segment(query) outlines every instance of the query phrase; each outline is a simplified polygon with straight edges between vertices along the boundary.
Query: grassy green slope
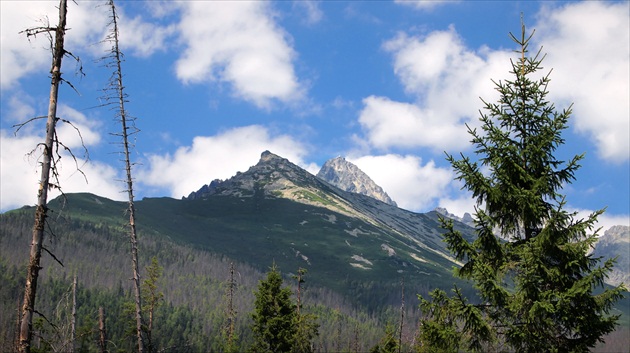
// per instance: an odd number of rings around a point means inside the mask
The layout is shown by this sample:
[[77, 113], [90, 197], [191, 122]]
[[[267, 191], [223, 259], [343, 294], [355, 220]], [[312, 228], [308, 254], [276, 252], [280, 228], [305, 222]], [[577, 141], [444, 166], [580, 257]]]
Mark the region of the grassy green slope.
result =
[[[451, 287], [453, 280], [450, 269], [453, 264], [433, 252], [413, 245], [410, 240], [395, 233], [360, 220], [333, 212], [327, 209], [303, 204], [280, 198], [215, 196], [204, 200], [179, 200], [167, 198], [150, 198], [136, 202], [140, 236], [149, 235], [158, 235], [181, 244], [191, 245], [247, 263], [263, 271], [274, 261], [282, 268], [292, 272], [301, 267], [308, 269], [313, 283], [331, 288], [345, 295], [355, 296], [349, 284], [359, 282], [357, 291], [369, 281], [387, 288], [397, 287], [403, 275], [408, 283], [415, 283], [418, 288]], [[115, 224], [123, 227], [125, 203], [109, 201], [90, 194], [71, 194], [68, 198], [63, 214], [67, 217], [89, 221], [95, 224]]]

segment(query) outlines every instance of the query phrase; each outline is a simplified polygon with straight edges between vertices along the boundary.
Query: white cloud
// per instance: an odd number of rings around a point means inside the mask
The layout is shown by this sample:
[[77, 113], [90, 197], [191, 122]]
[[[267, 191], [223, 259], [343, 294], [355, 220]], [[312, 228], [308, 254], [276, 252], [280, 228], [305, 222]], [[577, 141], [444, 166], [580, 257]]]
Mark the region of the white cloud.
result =
[[38, 185], [39, 176], [36, 172], [37, 162], [37, 158], [27, 156], [27, 153], [31, 151], [41, 140], [34, 136], [15, 137], [11, 132], [4, 130], [0, 130], [0, 149], [2, 152], [0, 155], [0, 184], [0, 212], [25, 205], [34, 205], [36, 202], [36, 196]]
[[145, 185], [167, 188], [173, 197], [178, 198], [197, 190], [204, 185], [215, 179], [226, 179], [235, 175], [237, 171], [245, 171], [258, 162], [261, 153], [267, 150], [303, 167], [307, 167], [303, 161], [307, 149], [298, 141], [287, 135], [273, 135], [263, 126], [253, 125], [231, 129], [215, 136], [201, 136], [194, 138], [191, 146], [181, 147], [173, 154], [149, 156], [149, 168], [145, 170], [140, 170], [138, 179]]
[[588, 1], [568, 4], [560, 8], [544, 8], [541, 12], [535, 27], [537, 31], [534, 40], [544, 46], [543, 51], [548, 54], [545, 63], [545, 67], [553, 67], [550, 88], [550, 99], [565, 106], [574, 101], [574, 116], [576, 129], [591, 138], [597, 146], [599, 155], [604, 159], [620, 162], [627, 161], [630, 157], [630, 72], [630, 18], [628, 14], [630, 10], [628, 2], [609, 3]]
[[[393, 54], [395, 72], [406, 90], [417, 101], [407, 103], [395, 102], [383, 97], [369, 97], [364, 100], [365, 107], [359, 119], [369, 142], [378, 148], [423, 146], [439, 150], [462, 149], [462, 132], [467, 131], [463, 124], [468, 123], [474, 127], [478, 124], [477, 111], [483, 107], [478, 97], [493, 103], [497, 97], [490, 79], [500, 80], [508, 75], [511, 52], [484, 47], [474, 50], [467, 48], [452, 27], [445, 31], [434, 31], [424, 36], [412, 36], [403, 33], [386, 42], [382, 47]], [[569, 4], [559, 8], [545, 7], [538, 16], [534, 41], [544, 45], [543, 52], [549, 53], [543, 66], [553, 69], [549, 98], [561, 110], [574, 101], [575, 128], [593, 140], [601, 157], [612, 161], [623, 162], [630, 158], [630, 106], [628, 99], [630, 92], [630, 40], [628, 3], [581, 2]], [[429, 131], [438, 131], [439, 138], [432, 136]], [[538, 43], [529, 49], [536, 50]]]
[[[19, 32], [32, 27], [53, 27], [57, 25], [59, 16], [58, 3], [51, 1], [28, 1], [28, 7], [24, 1], [0, 1], [0, 40], [2, 44], [0, 56], [0, 87], [4, 89], [15, 85], [19, 79], [33, 72], [47, 73], [50, 69], [50, 42], [45, 34], [40, 34], [28, 40], [25, 34]], [[100, 3], [88, 2], [68, 2], [67, 29], [64, 48], [76, 56], [83, 57], [86, 53], [99, 59], [110, 48], [107, 44], [101, 43], [107, 31], [110, 18], [109, 8]], [[174, 32], [175, 26], [161, 27], [144, 21], [141, 17], [127, 18], [122, 8], [118, 6], [121, 48], [139, 56], [148, 56], [158, 50], [164, 50], [166, 38]], [[72, 72], [70, 60], [64, 60], [65, 73]]]
[[1, 118], [6, 121], [10, 121], [15, 124], [25, 123], [27, 120], [35, 117], [35, 110], [32, 106], [33, 102], [34, 103], [32, 98], [24, 92], [17, 89], [14, 94], [8, 95], [8, 110], [6, 114]]
[[444, 4], [458, 2], [454, 0], [394, 0], [395, 3], [416, 8], [422, 10], [429, 10]]
[[370, 144], [377, 148], [386, 149], [390, 147], [413, 147], [420, 146], [432, 148], [437, 150], [441, 149], [466, 148], [469, 138], [464, 127], [457, 124], [448, 124], [435, 112], [431, 110], [424, 110], [420, 107], [413, 104], [393, 101], [385, 97], [371, 96], [363, 100], [364, 107], [360, 114], [359, 121], [361, 125], [367, 132]]
[[96, 145], [102, 140], [98, 130], [101, 125], [98, 121], [89, 119], [84, 115], [78, 111], [64, 104], [59, 104], [57, 116], [64, 121], [58, 121], [56, 128], [59, 140], [63, 142], [64, 145], [74, 150], [80, 149], [84, 146], [86, 147]]
[[397, 204], [401, 208], [414, 211], [428, 211], [436, 206], [438, 199], [443, 198], [454, 175], [449, 169], [437, 167], [434, 162], [430, 161], [423, 165], [421, 158], [410, 155], [403, 156], [392, 154], [373, 156], [349, 157], [348, 160], [356, 165], [373, 179], [376, 184], [382, 187]]
[[[19, 134], [15, 136], [12, 132], [2, 129], [0, 133], [0, 181], [0, 210], [4, 211], [26, 205], [34, 205], [37, 201], [37, 192], [41, 171], [40, 166], [42, 152], [40, 148], [34, 149], [42, 141], [44, 137], [30, 134]], [[78, 172], [75, 164], [67, 152], [62, 151], [62, 163], [58, 165], [60, 173], [59, 182], [64, 193], [77, 192], [91, 192], [108, 198], [120, 200], [122, 196], [119, 191], [125, 187], [121, 184], [116, 186], [116, 170], [110, 166], [97, 162], [78, 160], [79, 167], [85, 176]], [[56, 190], [49, 193], [49, 200], [61, 194]]]
[[259, 107], [269, 108], [274, 100], [289, 102], [302, 97], [302, 89], [296, 77], [292, 63], [296, 55], [291, 46], [288, 34], [275, 23], [269, 3], [256, 1], [214, 2], [191, 1], [182, 3], [182, 18], [179, 27], [182, 40], [185, 46], [183, 54], [176, 63], [176, 72], [179, 79], [187, 83], [197, 83], [218, 81], [230, 83], [236, 96], [252, 102]]
[[[605, 231], [613, 226], [618, 225], [630, 226], [630, 215], [610, 214], [606, 212], [599, 216], [594, 228], [590, 231], [591, 233], [601, 227], [601, 231], [597, 234], [603, 235]], [[577, 212], [576, 220], [583, 219], [585, 220], [595, 211], [586, 209], [580, 209], [568, 207], [567, 210], [569, 212]]]
[[[85, 148], [94, 147], [101, 143], [100, 123], [65, 104], [59, 104], [57, 116], [72, 123], [71, 125], [60, 120], [56, 126], [57, 136], [62, 143], [72, 151], [76, 158], [76, 162], [63, 146], [56, 151], [62, 156], [57, 165], [59, 176], [59, 182], [64, 193], [77, 192], [90, 192], [113, 199], [121, 199], [120, 190], [124, 189], [124, 185], [116, 182], [117, 171], [112, 167], [97, 161], [86, 160]], [[37, 192], [41, 171], [42, 148], [37, 144], [44, 143], [45, 118], [31, 121], [16, 132], [0, 129], [0, 212], [25, 205], [32, 205], [36, 203]], [[33, 99], [21, 92], [9, 98], [9, 108], [5, 113], [12, 119], [22, 123], [35, 116], [36, 109], [29, 104]], [[49, 193], [49, 200], [59, 195], [58, 191], [54, 190]]]
[[146, 20], [140, 16], [136, 16], [132, 18], [126, 15], [122, 8], [117, 8], [119, 19], [120, 44], [122, 52], [130, 51], [130, 53], [139, 57], [148, 57], [158, 51], [165, 51], [167, 48], [167, 40], [176, 33], [176, 26], [173, 24], [166, 26], [160, 26]]
[[471, 193], [461, 191], [457, 194], [460, 196], [453, 198], [450, 195], [439, 200], [439, 207], [445, 208], [448, 212], [455, 215], [459, 217], [463, 217], [465, 213], [469, 213], [471, 216], [475, 213], [476, 200], [473, 199]]
[[399, 78], [407, 92], [416, 98], [416, 102], [410, 103], [396, 102], [384, 97], [369, 97], [363, 100], [365, 106], [358, 120], [366, 131], [368, 140], [377, 148], [386, 149], [390, 147], [426, 147], [440, 151], [447, 150], [460, 150], [468, 146], [470, 138], [464, 123], [474, 126], [478, 125], [478, 112], [482, 105], [479, 96], [490, 102], [497, 98], [491, 78], [502, 75], [509, 70], [509, 53], [502, 51], [493, 51], [484, 47], [476, 51], [467, 49], [453, 28], [446, 31], [435, 31], [426, 36], [411, 37], [405, 34], [401, 34], [384, 44], [385, 49], [393, 53], [394, 59], [394, 71]]
[[26, 74], [44, 67], [49, 63], [50, 52], [42, 48], [49, 48], [49, 42], [42, 34], [29, 42], [24, 33], [18, 33], [30, 27], [56, 25], [58, 15], [55, 17], [55, 3], [48, 1], [30, 1], [27, 6], [22, 1], [0, 1], [0, 40], [1, 44], [0, 67], [0, 87], [4, 89], [15, 83], [20, 78]]
[[304, 13], [303, 19], [304, 23], [308, 25], [312, 25], [317, 23], [321, 21], [324, 16], [323, 12], [320, 8], [320, 2], [313, 0], [298, 0], [293, 2], [293, 6], [299, 11]]

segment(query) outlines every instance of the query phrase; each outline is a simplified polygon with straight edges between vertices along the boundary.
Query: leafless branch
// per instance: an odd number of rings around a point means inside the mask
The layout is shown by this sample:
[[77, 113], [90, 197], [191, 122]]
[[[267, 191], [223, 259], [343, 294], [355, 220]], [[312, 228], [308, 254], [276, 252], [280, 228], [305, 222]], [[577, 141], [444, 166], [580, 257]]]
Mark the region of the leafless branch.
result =
[[49, 250], [45, 247], [45, 246], [41, 248], [47, 253], [59, 264], [63, 267], [64, 267], [63, 263]]

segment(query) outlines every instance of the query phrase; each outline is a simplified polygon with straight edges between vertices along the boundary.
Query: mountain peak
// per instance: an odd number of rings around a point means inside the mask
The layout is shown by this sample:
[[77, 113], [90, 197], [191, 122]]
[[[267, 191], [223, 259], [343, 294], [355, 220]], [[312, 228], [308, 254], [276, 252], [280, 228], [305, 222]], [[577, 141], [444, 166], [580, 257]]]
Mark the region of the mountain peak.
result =
[[259, 163], [267, 162], [273, 160], [273, 159], [277, 159], [282, 160], [283, 158], [275, 154], [274, 154], [268, 150], [264, 150], [266, 151], [262, 152], [261, 157]]
[[322, 167], [318, 173], [317, 177], [330, 183], [345, 191], [352, 192], [368, 196], [391, 205], [396, 206], [396, 204], [383, 189], [379, 186], [365, 173], [355, 165], [344, 158], [338, 155], [338, 157], [328, 160]]
[[239, 172], [231, 178], [226, 180], [215, 179], [208, 184], [203, 186], [197, 191], [191, 193], [186, 199], [203, 199], [213, 195], [231, 195], [245, 197], [252, 196], [261, 190], [265, 195], [272, 195], [297, 183], [307, 183], [312, 179], [316, 179], [311, 174], [286, 159], [274, 154], [267, 150], [262, 153], [259, 162], [255, 165], [251, 167], [245, 172]]

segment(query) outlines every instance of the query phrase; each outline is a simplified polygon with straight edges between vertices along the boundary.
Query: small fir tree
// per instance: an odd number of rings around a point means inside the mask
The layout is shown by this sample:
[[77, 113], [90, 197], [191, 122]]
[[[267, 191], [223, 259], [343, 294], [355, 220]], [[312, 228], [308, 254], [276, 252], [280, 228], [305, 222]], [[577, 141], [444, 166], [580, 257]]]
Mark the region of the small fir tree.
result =
[[421, 322], [420, 333], [425, 351], [483, 351], [504, 346], [511, 352], [585, 352], [614, 330], [618, 316], [608, 314], [615, 302], [622, 297], [623, 286], [609, 289], [603, 287], [604, 280], [613, 267], [613, 259], [603, 262], [589, 253], [597, 239], [597, 231], [593, 231], [597, 218], [603, 211], [595, 212], [585, 219], [577, 219], [577, 214], [566, 211], [562, 187], [573, 181], [583, 155], [578, 155], [566, 162], [557, 159], [553, 154], [564, 141], [560, 133], [566, 128], [571, 112], [570, 108], [558, 113], [553, 104], [547, 101], [549, 74], [536, 78], [544, 58], [539, 51], [532, 57], [527, 50], [532, 35], [527, 36], [524, 24], [520, 38], [510, 35], [519, 46], [519, 58], [512, 62], [512, 80], [494, 82], [500, 97], [498, 103], [486, 103], [480, 119], [483, 133], [469, 127], [478, 163], [463, 155], [459, 161], [449, 154], [448, 160], [477, 202], [475, 218], [477, 238], [468, 242], [453, 226], [452, 221], [442, 220], [447, 246], [464, 265], [456, 271], [456, 275], [473, 281], [481, 299], [481, 304], [469, 304], [456, 287], [456, 295], [448, 299], [442, 291], [432, 292], [433, 303], [421, 302], [425, 317]]
[[398, 353], [400, 348], [398, 340], [396, 338], [396, 334], [395, 330], [393, 326], [388, 324], [384, 335], [378, 343], [370, 349], [370, 353]]
[[297, 329], [295, 324], [296, 320], [296, 307], [291, 300], [291, 289], [287, 287], [282, 287], [283, 281], [279, 271], [274, 263], [264, 280], [259, 281], [258, 287], [255, 293], [255, 307], [252, 316], [253, 322], [252, 329], [255, 341], [251, 349], [254, 352], [288, 352], [292, 351], [294, 344], [294, 339]]

